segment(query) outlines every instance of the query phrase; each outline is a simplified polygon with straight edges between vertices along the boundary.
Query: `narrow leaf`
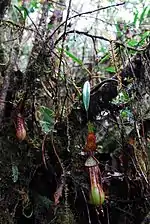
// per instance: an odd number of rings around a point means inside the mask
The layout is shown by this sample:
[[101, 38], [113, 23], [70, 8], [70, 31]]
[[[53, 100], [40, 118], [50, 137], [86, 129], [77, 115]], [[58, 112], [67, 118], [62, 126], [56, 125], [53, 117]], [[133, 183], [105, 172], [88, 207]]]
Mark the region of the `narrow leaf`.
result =
[[138, 14], [139, 16], [138, 10], [134, 15], [133, 25], [136, 26], [136, 24], [138, 20]]
[[72, 60], [80, 65], [82, 65], [83, 64], [81, 60], [71, 53], [69, 51], [65, 50], [63, 51], [65, 52], [67, 56], [69, 56]]
[[145, 18], [145, 15], [148, 7], [145, 7], [142, 12], [140, 17], [139, 22], [141, 24]]
[[83, 100], [84, 106], [86, 111], [88, 111], [90, 99], [90, 85], [89, 81], [87, 81], [84, 83], [83, 90]]
[[116, 71], [115, 67], [114, 66], [110, 66], [110, 67], [105, 68], [105, 71], [112, 73], [115, 73]]
[[101, 64], [107, 61], [110, 57], [110, 56], [111, 55], [107, 54], [100, 60], [100, 64]]

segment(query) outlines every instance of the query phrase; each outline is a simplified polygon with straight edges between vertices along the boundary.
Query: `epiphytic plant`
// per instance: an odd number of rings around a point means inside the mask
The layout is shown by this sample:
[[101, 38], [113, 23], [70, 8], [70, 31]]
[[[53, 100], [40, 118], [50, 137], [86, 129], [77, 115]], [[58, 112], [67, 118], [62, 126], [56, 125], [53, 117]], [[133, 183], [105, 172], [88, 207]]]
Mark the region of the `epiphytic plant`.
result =
[[[90, 182], [90, 188], [89, 199], [89, 203], [94, 205], [97, 206], [101, 206], [103, 203], [105, 199], [105, 195], [102, 187], [101, 174], [99, 167], [99, 163], [95, 157], [93, 157], [97, 147], [96, 144], [96, 136], [94, 132], [94, 126], [89, 120], [88, 123], [88, 133], [86, 141], [86, 144], [84, 148], [84, 151], [88, 157], [85, 163], [85, 167], [87, 168], [89, 174]], [[90, 85], [89, 81], [86, 81], [83, 88], [83, 101], [85, 109], [87, 113], [87, 119], [88, 117], [88, 111], [90, 100]]]
[[22, 117], [21, 113], [18, 113], [16, 117], [16, 137], [17, 137], [19, 141], [23, 141], [26, 137], [26, 132], [24, 120], [23, 115]]

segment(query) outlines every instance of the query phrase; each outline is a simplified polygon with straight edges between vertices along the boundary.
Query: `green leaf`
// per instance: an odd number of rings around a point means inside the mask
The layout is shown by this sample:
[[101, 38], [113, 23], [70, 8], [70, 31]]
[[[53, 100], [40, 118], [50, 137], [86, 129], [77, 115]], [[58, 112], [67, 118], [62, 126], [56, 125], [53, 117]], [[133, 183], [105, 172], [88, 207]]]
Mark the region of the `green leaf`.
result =
[[115, 99], [112, 101], [116, 104], [122, 104], [123, 103], [124, 104], [130, 102], [131, 99], [130, 98], [128, 94], [125, 90], [123, 90], [117, 95], [116, 99]]
[[147, 18], [150, 18], [150, 8], [148, 9]]
[[41, 106], [38, 112], [40, 113], [38, 113], [39, 117], [39, 122], [41, 126], [42, 130], [45, 134], [47, 134], [53, 130], [54, 128], [54, 112], [48, 108], [43, 106]]
[[29, 14], [28, 9], [23, 6], [21, 6], [21, 10], [23, 11], [23, 17], [25, 21], [28, 15]]
[[141, 40], [145, 40], [146, 38], [150, 36], [150, 31], [148, 31], [144, 32], [144, 33], [139, 36], [141, 36]]
[[138, 20], [138, 13], [139, 15], [138, 10], [134, 15], [133, 25], [135, 26]]
[[49, 22], [48, 27], [49, 30], [53, 28], [53, 24], [50, 24]]
[[132, 119], [133, 119], [133, 115], [131, 111], [127, 108], [126, 108], [122, 110], [121, 109], [120, 114], [123, 119], [129, 119], [127, 120]]
[[130, 99], [129, 95], [128, 94], [125, 90], [122, 90], [122, 100], [124, 100], [124, 102], [128, 102]]
[[102, 46], [101, 47], [98, 51], [99, 52], [107, 53], [106, 52], [106, 48]]
[[110, 66], [110, 67], [105, 68], [105, 71], [112, 73], [115, 73], [116, 71], [115, 67], [114, 66]]
[[90, 85], [89, 81], [87, 81], [84, 83], [83, 90], [83, 100], [84, 106], [86, 111], [88, 111], [90, 99]]
[[15, 5], [14, 4], [14, 8], [18, 11], [19, 14], [18, 15], [19, 22], [23, 22], [24, 21], [24, 17], [22, 12], [21, 9], [22, 8], [20, 8]]
[[143, 10], [139, 19], [139, 24], [141, 24], [145, 18], [145, 13], [146, 15], [147, 9], [149, 7], [145, 7]]
[[132, 47], [137, 46], [138, 42], [137, 40], [133, 39], [132, 39], [128, 41], [127, 44]]
[[150, 37], [150, 31], [148, 31], [144, 32], [144, 33], [139, 35], [141, 39], [138, 43], [138, 46], [143, 46], [147, 38]]
[[107, 53], [100, 61], [101, 64], [108, 60], [110, 56], [111, 55]]
[[36, 0], [32, 0], [30, 3], [30, 6], [35, 9], [38, 8], [38, 2]]
[[122, 118], [127, 118], [128, 116], [128, 112], [126, 110], [122, 110], [121, 109], [120, 114]]
[[80, 65], [84, 64], [82, 62], [82, 61], [73, 54], [66, 50], [64, 50], [65, 54], [71, 58], [72, 60]]

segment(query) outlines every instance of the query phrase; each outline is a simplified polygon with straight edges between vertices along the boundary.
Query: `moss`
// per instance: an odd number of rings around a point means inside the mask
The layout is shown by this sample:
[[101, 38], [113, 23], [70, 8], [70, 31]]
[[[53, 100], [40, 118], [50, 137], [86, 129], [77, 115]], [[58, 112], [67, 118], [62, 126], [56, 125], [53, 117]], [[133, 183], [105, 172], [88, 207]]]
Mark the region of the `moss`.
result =
[[70, 208], [65, 208], [64, 206], [60, 208], [59, 209], [57, 215], [57, 219], [55, 220], [54, 221], [55, 224], [77, 224], [73, 213]]

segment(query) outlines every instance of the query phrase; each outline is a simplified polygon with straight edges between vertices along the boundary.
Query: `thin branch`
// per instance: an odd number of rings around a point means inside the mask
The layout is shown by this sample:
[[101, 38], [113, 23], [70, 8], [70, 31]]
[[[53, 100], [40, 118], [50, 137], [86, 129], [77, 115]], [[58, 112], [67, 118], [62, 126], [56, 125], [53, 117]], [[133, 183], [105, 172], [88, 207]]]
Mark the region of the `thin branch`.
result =
[[109, 39], [102, 36], [93, 35], [88, 33], [89, 32], [74, 30], [70, 30], [72, 31], [69, 31], [64, 34], [64, 33], [60, 36], [58, 40], [56, 40], [55, 45], [57, 45], [60, 40], [61, 40], [63, 36], [68, 34], [75, 33], [80, 35], [84, 35], [93, 39], [93, 38], [96, 39], [104, 40], [105, 41], [110, 42], [110, 40]]
[[42, 157], [45, 168], [48, 170], [48, 169], [45, 156], [45, 143], [47, 135], [45, 133], [42, 143]]
[[53, 133], [51, 136], [51, 141], [53, 149], [54, 152], [56, 156], [62, 170], [62, 174], [65, 178], [65, 169], [63, 163], [62, 163], [60, 158], [57, 152], [55, 147], [54, 142]]
[[47, 88], [42, 80], [41, 81], [42, 87], [43, 87], [47, 95], [47, 96], [51, 98], [52, 96], [52, 95]]
[[[120, 3], [108, 6], [99, 8], [94, 10], [81, 13], [78, 13], [78, 14], [71, 17], [66, 20], [70, 20], [74, 18], [79, 17], [83, 15], [91, 14], [95, 12], [107, 9], [113, 7], [117, 7], [125, 4], [125, 2], [121, 3]], [[67, 22], [65, 21], [66, 22], [62, 22], [54, 31], [51, 35], [50, 37], [52, 37], [60, 28], [62, 26]]]
[[80, 16], [93, 13], [98, 12], [98, 11], [103, 10], [114, 7], [123, 5], [126, 3], [124, 2], [116, 4], [103, 7], [99, 8], [98, 8], [94, 10], [89, 11], [80, 13], [72, 17], [74, 18], [78, 16]]
[[[69, 31], [64, 34], [64, 33], [60, 36], [58, 40], [56, 40], [54, 45], [56, 46], [61, 39], [68, 34], [75, 33], [80, 35], [84, 35], [88, 37], [92, 38], [92, 40], [94, 39], [98, 39], [103, 40], [110, 43], [111, 41], [112, 43], [112, 40], [104, 37], [102, 36], [94, 35], [84, 31], [72, 30]], [[139, 49], [133, 47], [127, 46], [125, 46], [127, 45], [119, 41], [115, 41], [115, 43], [128, 49], [129, 50], [139, 51], [139, 52], [144, 50], [143, 48]]]
[[[24, 9], [29, 19], [29, 18], [33, 25], [33, 24], [37, 32], [40, 35], [41, 39], [43, 39], [43, 37], [42, 36], [41, 33], [39, 32], [39, 28], [40, 26], [38, 28], [30, 16], [27, 9], [25, 7], [22, 8]], [[44, 9], [44, 6], [43, 9]], [[41, 17], [41, 18], [43, 18]], [[41, 20], [40, 21], [41, 22]], [[44, 10], [43, 10], [44, 11]], [[43, 16], [43, 15], [42, 15]], [[40, 24], [39, 25], [40, 25]]]

